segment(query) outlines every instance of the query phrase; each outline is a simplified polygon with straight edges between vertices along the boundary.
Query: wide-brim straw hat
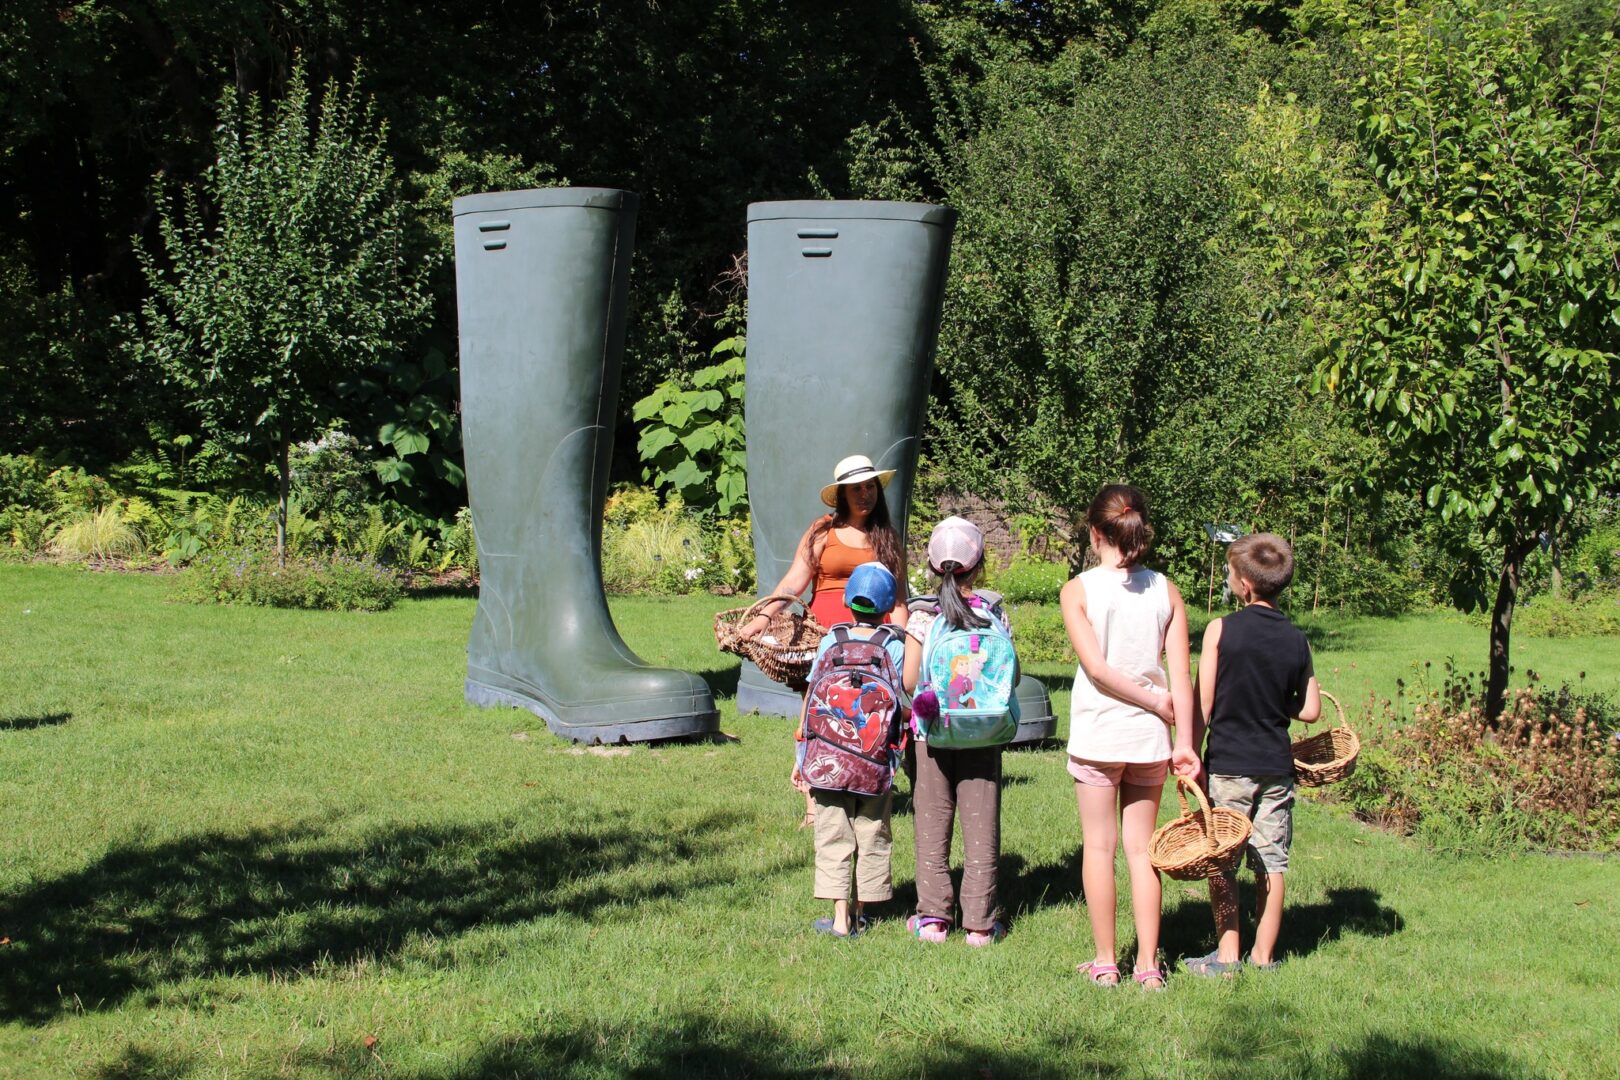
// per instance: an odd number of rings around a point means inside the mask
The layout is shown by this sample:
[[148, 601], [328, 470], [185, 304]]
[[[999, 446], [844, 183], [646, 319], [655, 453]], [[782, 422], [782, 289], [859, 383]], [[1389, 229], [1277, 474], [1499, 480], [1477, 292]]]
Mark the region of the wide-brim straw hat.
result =
[[834, 481], [823, 487], [820, 494], [821, 502], [830, 507], [835, 507], [837, 490], [841, 486], [861, 483], [869, 479], [876, 479], [882, 487], [886, 487], [896, 470], [879, 470], [874, 467], [870, 459], [864, 455], [851, 455], [839, 461], [834, 470]]

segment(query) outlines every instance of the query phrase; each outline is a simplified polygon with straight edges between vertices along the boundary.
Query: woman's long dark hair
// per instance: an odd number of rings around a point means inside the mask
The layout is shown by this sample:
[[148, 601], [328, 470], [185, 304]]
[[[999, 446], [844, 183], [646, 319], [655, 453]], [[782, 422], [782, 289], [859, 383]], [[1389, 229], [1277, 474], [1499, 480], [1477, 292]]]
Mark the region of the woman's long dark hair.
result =
[[[876, 501], [866, 520], [864, 527], [875, 557], [889, 569], [903, 589], [906, 578], [904, 554], [899, 535], [892, 523], [883, 488], [879, 483]], [[836, 505], [833, 512], [818, 519], [807, 538], [809, 563], [812, 574], [812, 586], [820, 577], [820, 553], [818, 545], [832, 529], [850, 524], [845, 484], [837, 487]]]

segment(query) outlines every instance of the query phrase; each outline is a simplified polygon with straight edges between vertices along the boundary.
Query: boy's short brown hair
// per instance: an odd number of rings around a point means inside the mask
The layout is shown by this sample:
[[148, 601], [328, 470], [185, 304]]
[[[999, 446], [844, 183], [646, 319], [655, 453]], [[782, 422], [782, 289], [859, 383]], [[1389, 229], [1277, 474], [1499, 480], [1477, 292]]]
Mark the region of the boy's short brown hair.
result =
[[1228, 553], [1228, 562], [1238, 575], [1251, 583], [1258, 598], [1273, 601], [1291, 582], [1294, 571], [1294, 561], [1291, 546], [1284, 537], [1269, 533], [1257, 533], [1241, 537], [1231, 544]]

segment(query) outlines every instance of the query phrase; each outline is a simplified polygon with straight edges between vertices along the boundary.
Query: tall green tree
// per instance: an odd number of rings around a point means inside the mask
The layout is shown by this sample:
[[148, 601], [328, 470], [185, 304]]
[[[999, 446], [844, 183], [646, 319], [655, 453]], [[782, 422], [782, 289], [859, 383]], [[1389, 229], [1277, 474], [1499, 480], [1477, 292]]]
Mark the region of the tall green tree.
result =
[[330, 81], [314, 114], [305, 70], [296, 65], [284, 96], [266, 111], [256, 98], [228, 89], [221, 95], [215, 162], [200, 185], [185, 188], [178, 205], [170, 192], [159, 192], [162, 253], [138, 252], [151, 291], [130, 346], [137, 361], [154, 363], [179, 387], [211, 433], [246, 443], [274, 464], [279, 478], [277, 550], [284, 557], [291, 444], [315, 437], [336, 415], [338, 381], [392, 354], [414, 330], [428, 303], [418, 268], [408, 264], [402, 249], [402, 213], [392, 165], [384, 147], [386, 129], [354, 79], [346, 86]]
[[1620, 100], [1613, 29], [1554, 26], [1552, 6], [1515, 0], [1403, 0], [1375, 5], [1333, 0], [1333, 12], [1361, 72], [1356, 82], [1357, 142], [1367, 170], [1362, 186], [1309, 232], [1315, 255], [1299, 267], [1300, 287], [1333, 337], [1315, 371], [1319, 386], [1373, 423], [1389, 444], [1391, 469], [1379, 479], [1414, 492], [1473, 543], [1456, 546], [1480, 604], [1493, 568], [1477, 553], [1494, 549], [1496, 588], [1491, 618], [1487, 710], [1499, 716], [1507, 686], [1511, 624], [1524, 561], [1539, 540], [1614, 475], [1620, 412]]
[[[1302, 363], [1275, 323], [1264, 323], [1242, 260], [1234, 257], [1232, 164], [1244, 136], [1241, 106], [1255, 94], [1257, 60], [1239, 44], [1215, 37], [1153, 51], [1139, 47], [1101, 67], [1083, 50], [1041, 70], [1024, 63], [1000, 64], [966, 100], [953, 92], [940, 102], [941, 124], [916, 152], [959, 216], [938, 353], [939, 375], [927, 450], [957, 486], [982, 494], [997, 493], [1040, 514], [1069, 516], [1078, 537], [1080, 517], [1100, 484], [1127, 478], [1153, 493], [1162, 556], [1178, 566], [1203, 566], [1208, 544], [1201, 521], [1234, 519], [1254, 446], [1286, 418]], [[855, 139], [855, 175], [867, 177], [874, 193], [904, 197], [905, 164], [868, 133]]]

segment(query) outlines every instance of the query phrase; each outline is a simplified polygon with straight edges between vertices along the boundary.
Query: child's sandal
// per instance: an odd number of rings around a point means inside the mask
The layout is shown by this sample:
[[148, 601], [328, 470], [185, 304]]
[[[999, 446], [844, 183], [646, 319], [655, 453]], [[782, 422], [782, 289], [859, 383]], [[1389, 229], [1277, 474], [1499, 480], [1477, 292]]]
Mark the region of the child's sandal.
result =
[[[1164, 972], [1157, 967], [1133, 973], [1133, 978], [1145, 992], [1163, 992], [1167, 986]], [[1149, 986], [1149, 982], [1157, 982], [1157, 985]]]
[[1091, 985], [1099, 987], [1114, 987], [1119, 985], [1120, 977], [1120, 972], [1117, 964], [1102, 964], [1094, 960], [1077, 965], [1076, 972], [1086, 976]]
[[941, 943], [947, 940], [950, 925], [948, 921], [937, 917], [914, 915], [907, 920], [907, 928], [920, 942]]
[[1006, 926], [998, 920], [992, 923], [990, 929], [983, 931], [968, 931], [966, 935], [966, 942], [969, 946], [982, 947], [994, 944], [1005, 938], [1008, 932]]

